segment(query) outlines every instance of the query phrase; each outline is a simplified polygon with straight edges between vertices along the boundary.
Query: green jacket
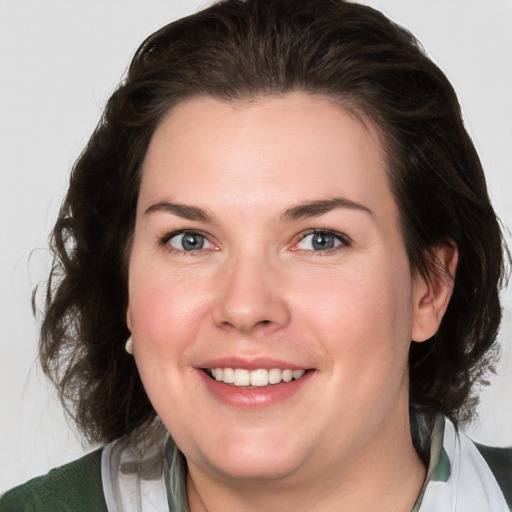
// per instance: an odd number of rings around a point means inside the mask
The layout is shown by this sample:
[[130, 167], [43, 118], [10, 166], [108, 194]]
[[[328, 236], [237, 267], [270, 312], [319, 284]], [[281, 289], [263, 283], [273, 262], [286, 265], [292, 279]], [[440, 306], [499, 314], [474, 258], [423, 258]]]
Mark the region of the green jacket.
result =
[[5, 512], [19, 512], [23, 511], [40, 512], [108, 512], [103, 492], [101, 473], [101, 448], [75, 461], [58, 468], [54, 469], [47, 474], [33, 479], [5, 493], [0, 500], [0, 511]]

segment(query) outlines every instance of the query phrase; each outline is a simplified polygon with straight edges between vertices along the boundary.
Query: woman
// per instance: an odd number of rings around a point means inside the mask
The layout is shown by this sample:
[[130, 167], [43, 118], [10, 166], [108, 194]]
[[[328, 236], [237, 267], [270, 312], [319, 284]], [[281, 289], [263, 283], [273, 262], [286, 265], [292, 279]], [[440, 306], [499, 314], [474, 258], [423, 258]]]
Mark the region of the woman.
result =
[[470, 417], [474, 406], [473, 390], [488, 371], [500, 318], [498, 287], [503, 268], [501, 233], [487, 195], [481, 164], [463, 125], [454, 91], [440, 70], [423, 55], [412, 36], [372, 9], [341, 1], [227, 1], [165, 27], [147, 39], [135, 56], [126, 79], [110, 99], [101, 122], [75, 166], [67, 196], [53, 234], [56, 259], [48, 300], [41, 338], [42, 367], [53, 378], [82, 431], [106, 447], [4, 495], [1, 510], [316, 510], [506, 510], [510, 494], [510, 452], [474, 446], [455, 426]]

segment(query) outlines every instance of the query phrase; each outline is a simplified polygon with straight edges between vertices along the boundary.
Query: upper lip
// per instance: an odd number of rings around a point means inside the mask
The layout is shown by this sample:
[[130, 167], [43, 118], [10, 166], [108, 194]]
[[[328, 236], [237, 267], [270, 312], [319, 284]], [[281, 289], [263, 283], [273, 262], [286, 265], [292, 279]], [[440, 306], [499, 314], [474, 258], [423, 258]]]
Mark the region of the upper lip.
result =
[[288, 361], [265, 357], [248, 358], [236, 357], [219, 357], [206, 361], [197, 366], [200, 368], [206, 369], [211, 368], [236, 368], [249, 370], [278, 368], [279, 369], [305, 370], [311, 367], [300, 364], [293, 363]]

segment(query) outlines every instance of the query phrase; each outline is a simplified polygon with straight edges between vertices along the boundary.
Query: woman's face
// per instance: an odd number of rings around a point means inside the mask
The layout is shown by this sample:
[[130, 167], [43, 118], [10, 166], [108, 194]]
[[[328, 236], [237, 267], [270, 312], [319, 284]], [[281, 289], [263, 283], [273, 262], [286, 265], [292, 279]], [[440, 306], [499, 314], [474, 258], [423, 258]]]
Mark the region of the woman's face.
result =
[[325, 98], [296, 93], [236, 105], [208, 97], [187, 100], [174, 108], [155, 131], [144, 164], [129, 271], [128, 325], [133, 334], [135, 358], [145, 389], [157, 412], [188, 460], [189, 468], [226, 477], [261, 479], [330, 474], [371, 453], [375, 454], [394, 437], [408, 431], [408, 351], [411, 338], [420, 330], [417, 309], [426, 285], [421, 279], [412, 277], [399, 224], [399, 213], [386, 179], [385, 157], [375, 128], [360, 123]]

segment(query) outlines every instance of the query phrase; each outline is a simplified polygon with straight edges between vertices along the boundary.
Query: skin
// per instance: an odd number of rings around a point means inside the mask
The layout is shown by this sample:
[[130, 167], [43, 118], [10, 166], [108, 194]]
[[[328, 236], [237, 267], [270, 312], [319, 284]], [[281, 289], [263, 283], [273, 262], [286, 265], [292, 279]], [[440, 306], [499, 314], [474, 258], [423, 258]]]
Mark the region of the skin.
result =
[[[362, 124], [326, 98], [297, 93], [234, 104], [207, 97], [193, 98], [175, 106], [155, 131], [144, 164], [129, 271], [128, 325], [132, 333], [135, 359], [149, 399], [188, 461], [188, 496], [192, 511], [289, 510], [411, 510], [426, 473], [412, 445], [409, 428], [407, 359], [410, 342], [428, 339], [437, 329], [450, 298], [451, 282], [432, 276], [428, 280], [411, 273], [399, 224], [399, 212], [388, 185], [385, 157], [376, 128], [370, 123]], [[216, 357], [250, 358], [267, 356], [310, 369], [308, 379], [292, 396], [265, 407], [240, 407], [222, 402], [207, 389], [201, 367]], [[336, 232], [334, 249], [316, 250], [311, 243], [310, 229]], [[202, 250], [184, 251], [179, 230], [192, 230], [205, 236]], [[306, 207], [297, 217], [298, 205], [341, 198], [346, 202], [314, 216]], [[454, 274], [457, 255], [452, 243], [436, 248], [441, 263]], [[199, 208], [210, 218], [183, 218], [197, 211], [162, 207], [163, 202]]]

